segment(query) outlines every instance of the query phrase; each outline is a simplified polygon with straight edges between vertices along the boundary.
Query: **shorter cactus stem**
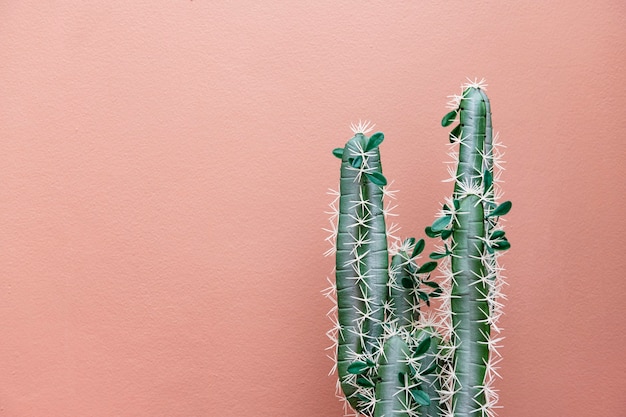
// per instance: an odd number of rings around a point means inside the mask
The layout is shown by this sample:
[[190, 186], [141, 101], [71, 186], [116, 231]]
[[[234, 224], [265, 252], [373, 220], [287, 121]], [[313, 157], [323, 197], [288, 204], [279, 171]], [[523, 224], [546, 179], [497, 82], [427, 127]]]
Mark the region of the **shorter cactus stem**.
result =
[[409, 417], [408, 411], [410, 408], [410, 394], [407, 388], [408, 383], [409, 371], [408, 359], [410, 356], [410, 351], [405, 341], [400, 336], [392, 336], [385, 341], [378, 366], [379, 381], [376, 385], [376, 402], [374, 416], [379, 417], [393, 416], [398, 417]]
[[441, 369], [441, 365], [439, 357], [439, 348], [442, 341], [435, 329], [427, 327], [417, 331], [413, 336], [413, 340], [419, 345], [426, 338], [430, 338], [431, 341], [427, 350], [419, 359], [419, 371], [415, 374], [419, 375], [417, 381], [419, 384], [419, 389], [423, 391], [430, 400], [430, 403], [422, 405], [419, 410], [421, 416], [438, 416], [440, 412], [439, 401], [440, 379], [438, 373]]
[[410, 259], [407, 251], [401, 250], [392, 257], [390, 272], [389, 295], [391, 307], [388, 320], [396, 323], [397, 327], [409, 327], [414, 325], [419, 319], [419, 303], [414, 294], [412, 277], [409, 269]]

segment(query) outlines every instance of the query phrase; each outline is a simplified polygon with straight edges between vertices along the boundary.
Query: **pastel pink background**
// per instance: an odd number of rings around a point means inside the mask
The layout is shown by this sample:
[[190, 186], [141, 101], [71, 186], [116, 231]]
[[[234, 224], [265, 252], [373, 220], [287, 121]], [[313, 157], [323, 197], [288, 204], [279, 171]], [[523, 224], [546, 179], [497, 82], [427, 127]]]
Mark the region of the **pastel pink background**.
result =
[[503, 258], [509, 280], [501, 390], [501, 417], [549, 417], [626, 416], [624, 222], [626, 102], [626, 2], [613, 0], [395, 2], [383, 1], [212, 1], [205, 0], [3, 1], [0, 9], [0, 417], [40, 417], [342, 416], [326, 356], [329, 302], [320, 295], [334, 262], [325, 257], [327, 188], [337, 185], [339, 164], [330, 152], [350, 138], [349, 123], [362, 118], [373, 120], [387, 137], [382, 149], [386, 175], [400, 191], [398, 214], [404, 235], [421, 235], [450, 189], [446, 176], [447, 131], [438, 125], [448, 99], [468, 77], [487, 77], [495, 127], [507, 147], [506, 197], [515, 203], [506, 225], [513, 247]]

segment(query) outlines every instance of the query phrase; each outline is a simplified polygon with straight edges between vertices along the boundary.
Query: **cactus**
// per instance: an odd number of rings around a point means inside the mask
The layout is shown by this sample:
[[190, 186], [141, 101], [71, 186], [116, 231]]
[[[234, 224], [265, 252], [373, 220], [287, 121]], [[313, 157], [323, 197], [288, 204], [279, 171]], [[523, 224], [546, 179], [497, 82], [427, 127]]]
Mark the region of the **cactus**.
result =
[[[333, 338], [339, 394], [357, 414], [373, 417], [452, 416], [490, 416], [495, 414], [497, 394], [492, 385], [499, 357], [496, 349], [499, 342], [497, 320], [501, 313], [501, 280], [497, 257], [511, 246], [497, 220], [512, 208], [508, 201], [499, 205], [497, 184], [500, 153], [493, 142], [490, 107], [482, 81], [465, 85], [461, 96], [454, 96], [452, 110], [441, 120], [444, 127], [460, 121], [450, 134], [452, 146], [458, 146], [456, 170], [451, 172], [454, 189], [434, 223], [425, 229], [427, 237], [442, 239], [438, 251], [430, 254], [432, 260], [418, 263], [427, 243], [422, 239], [408, 238], [402, 242], [393, 235], [394, 226], [387, 227], [384, 196], [392, 196], [382, 171], [379, 147], [385, 138], [381, 132], [366, 136], [372, 129], [367, 122], [352, 125], [354, 136], [342, 147], [332, 153], [341, 160], [340, 187], [332, 204], [333, 214], [331, 241], [335, 241], [335, 276], [327, 295], [336, 298], [336, 307], [330, 316], [336, 316], [335, 327], [329, 334]], [[439, 266], [443, 279], [439, 282], [430, 276]], [[430, 303], [439, 297], [443, 300], [435, 307]]]

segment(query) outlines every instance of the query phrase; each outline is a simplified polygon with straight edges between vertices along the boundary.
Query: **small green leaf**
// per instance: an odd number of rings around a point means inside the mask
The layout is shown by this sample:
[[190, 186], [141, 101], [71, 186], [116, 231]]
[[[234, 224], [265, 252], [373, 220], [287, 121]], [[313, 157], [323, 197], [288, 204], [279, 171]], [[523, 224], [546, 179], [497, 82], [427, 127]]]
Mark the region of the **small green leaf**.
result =
[[459, 139], [462, 132], [462, 127], [459, 123], [450, 133], [450, 142], [453, 143], [454, 143], [455, 139]]
[[412, 253], [411, 258], [413, 258], [421, 254], [425, 247], [425, 243], [424, 239], [421, 239], [417, 241], [415, 245]]
[[406, 289], [412, 289], [414, 286], [413, 280], [412, 280], [409, 278], [404, 277], [401, 281], [402, 286]]
[[370, 380], [362, 376], [358, 376], [356, 380], [357, 384], [360, 386], [367, 388], [374, 388], [375, 386]]
[[435, 289], [439, 289], [440, 287], [440, 286], [437, 282], [431, 281], [423, 281], [423, 285], [424, 284], [430, 287]]
[[366, 153], [367, 152], [376, 148], [383, 142], [384, 138], [384, 134], [381, 132], [377, 132], [372, 135], [369, 139], [367, 144], [365, 148]]
[[332, 152], [334, 156], [340, 159], [342, 158], [344, 150], [343, 148], [335, 148]]
[[460, 210], [460, 201], [458, 199], [454, 199], [453, 202], [454, 207], [456, 211]]
[[418, 298], [428, 303], [428, 294], [420, 291], [421, 292], [417, 292]]
[[412, 238], [407, 238], [404, 242], [404, 246], [407, 247], [409, 247], [415, 244], [415, 238], [411, 237]]
[[433, 238], [438, 237], [436, 236], [440, 235], [440, 232], [436, 232], [431, 229], [433, 228], [429, 226], [425, 228], [425, 232], [428, 237]]
[[363, 161], [363, 159], [360, 155], [354, 158], [350, 158], [349, 161], [352, 167], [355, 168], [360, 168]]
[[499, 230], [495, 231], [491, 234], [490, 239], [494, 239], [493, 240], [502, 238], [505, 236], [505, 232], [502, 230]]
[[457, 114], [457, 110], [453, 110], [445, 115], [442, 119], [441, 123], [443, 127], [446, 127], [453, 123], [456, 118]]
[[404, 385], [405, 383], [405, 373], [403, 372], [399, 372], [398, 375], [398, 380], [400, 384]]
[[498, 206], [490, 213], [488, 217], [497, 217], [505, 215], [510, 211], [512, 207], [512, 203], [510, 201], [506, 201]]
[[352, 374], [359, 375], [365, 373], [369, 367], [365, 362], [355, 361], [348, 366], [347, 371]]
[[422, 265], [417, 271], [418, 274], [428, 273], [433, 271], [435, 270], [437, 266], [437, 262], [431, 261], [432, 262], [428, 262]]
[[509, 249], [511, 246], [511, 244], [507, 241], [509, 240], [502, 240], [497, 242], [491, 247], [494, 249], [500, 251]]
[[427, 352], [430, 347], [431, 343], [431, 338], [432, 337], [428, 336], [422, 340], [418, 345], [413, 355], [414, 357], [418, 357], [422, 355]]
[[434, 232], [440, 232], [446, 228], [450, 223], [452, 219], [452, 215], [446, 215], [446, 216], [439, 218], [435, 220], [430, 229]]
[[383, 186], [387, 185], [387, 181], [385, 177], [381, 173], [377, 172], [373, 172], [371, 173], [366, 173], [365, 176], [374, 184], [382, 187]]
[[441, 232], [441, 238], [444, 240], [450, 237], [453, 232], [453, 230], [451, 229], [446, 229]]
[[431, 401], [429, 395], [425, 392], [421, 390], [417, 389], [412, 389], [414, 390], [410, 390], [412, 396], [416, 403], [422, 406], [426, 406], [430, 405]]
[[371, 369], [371, 367], [375, 367], [376, 364], [372, 360], [368, 358], [367, 360], [366, 358], [366, 363]]
[[491, 171], [487, 170], [485, 170], [484, 173], [484, 180], [483, 178], [484, 184], [484, 191], [487, 192], [489, 191], [492, 186], [493, 182], [493, 175]]

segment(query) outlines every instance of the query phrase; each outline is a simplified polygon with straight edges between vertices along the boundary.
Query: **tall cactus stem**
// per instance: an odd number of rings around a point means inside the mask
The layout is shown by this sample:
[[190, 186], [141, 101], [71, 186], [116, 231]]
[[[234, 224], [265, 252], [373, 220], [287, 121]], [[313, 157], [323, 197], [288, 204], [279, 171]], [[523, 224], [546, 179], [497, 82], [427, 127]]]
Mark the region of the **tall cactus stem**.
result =
[[496, 205], [494, 187], [493, 139], [490, 104], [483, 87], [480, 83], [473, 83], [465, 88], [461, 96], [457, 96], [459, 106], [444, 117], [441, 123], [445, 126], [452, 124], [457, 117], [459, 123], [450, 134], [451, 141], [458, 144], [458, 161], [456, 171], [453, 175], [454, 187], [450, 210], [451, 256], [449, 263], [451, 340], [453, 354], [449, 377], [454, 386], [451, 402], [454, 417], [473, 415], [481, 417], [492, 415], [493, 391], [490, 385], [492, 368], [494, 314], [498, 289], [497, 251], [506, 249], [510, 246], [503, 233], [497, 230], [498, 217], [507, 213], [510, 208], [510, 202], [503, 203], [502, 208]]
[[339, 215], [337, 233], [336, 272], [338, 315], [341, 327], [338, 343], [338, 371], [343, 390], [351, 405], [358, 411], [362, 409], [362, 400], [356, 395], [358, 390], [354, 375], [348, 371], [349, 365], [357, 359], [365, 359], [360, 355], [372, 356], [379, 338], [383, 332], [382, 324], [384, 320], [384, 303], [386, 299], [388, 274], [388, 255], [385, 222], [383, 211], [383, 195], [382, 186], [387, 182], [382, 175], [378, 145], [382, 140], [382, 133], [368, 138], [361, 132], [356, 132], [341, 151], [337, 151], [336, 155], [342, 158], [340, 184]]
[[482, 254], [486, 251], [484, 241], [480, 239], [486, 235], [485, 216], [479, 189], [475, 185], [480, 184], [483, 173], [483, 156], [486, 132], [486, 96], [478, 89], [467, 89], [461, 101], [459, 113], [461, 131], [457, 180], [454, 190], [454, 197], [459, 203], [452, 235], [453, 253], [451, 264], [454, 275], [451, 297], [452, 321], [454, 330], [453, 343], [457, 348], [455, 352], [454, 367], [458, 382], [458, 390], [453, 399], [456, 416], [467, 416], [485, 401], [482, 388], [485, 379], [486, 365], [489, 353], [488, 344], [490, 329], [488, 322], [489, 307], [487, 300], [490, 286], [483, 280], [486, 268], [482, 261]]

